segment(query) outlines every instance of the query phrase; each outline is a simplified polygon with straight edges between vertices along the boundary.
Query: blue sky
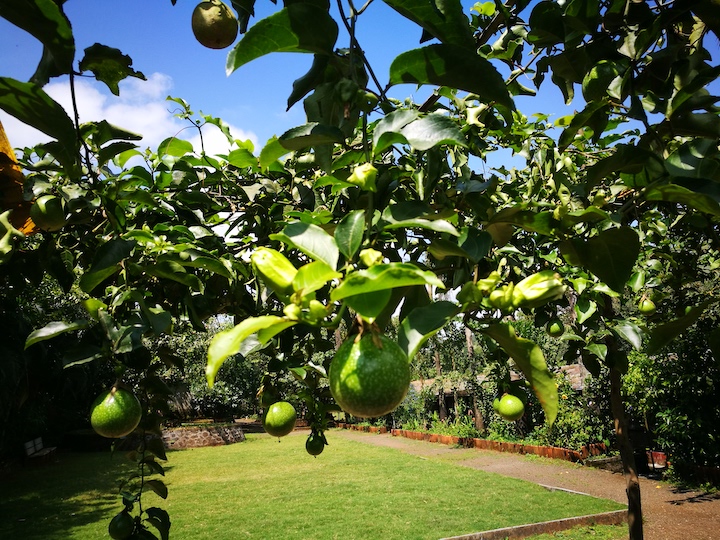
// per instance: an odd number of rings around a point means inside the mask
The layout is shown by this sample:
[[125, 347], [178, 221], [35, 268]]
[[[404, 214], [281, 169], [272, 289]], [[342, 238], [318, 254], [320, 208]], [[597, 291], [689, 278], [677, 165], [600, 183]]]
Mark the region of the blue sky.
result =
[[[82, 121], [105, 119], [146, 136], [141, 145], [152, 147], [167, 137], [189, 132], [181, 132], [184, 125], [172, 116], [173, 103], [164, 100], [169, 95], [185, 99], [195, 111], [223, 118], [231, 127], [236, 138], [253, 140], [260, 147], [270, 138], [306, 121], [301, 102], [286, 112], [286, 102], [294, 80], [306, 73], [312, 61], [312, 55], [286, 53], [268, 55], [242, 67], [228, 77], [225, 73], [225, 60], [229, 49], [218, 51], [204, 48], [194, 40], [189, 22], [196, 0], [178, 0], [176, 7], [168, 0], [70, 0], [64, 6], [74, 29], [79, 62], [85, 48], [97, 42], [117, 48], [133, 58], [133, 67], [148, 78], [147, 82], [131, 79], [121, 84], [120, 98], [112, 96], [105, 86], [88, 79], [82, 79], [77, 88]], [[360, 18], [358, 24], [358, 39], [382, 83], [387, 80], [389, 66], [394, 57], [403, 52], [419, 46], [420, 29], [380, 1], [376, 0]], [[41, 46], [33, 37], [0, 18], [0, 48], [3, 52], [0, 75], [27, 81], [34, 71], [41, 54]], [[538, 99], [518, 100], [519, 108], [527, 114], [540, 111], [559, 117], [582, 105], [565, 106], [559, 91], [547, 80]], [[27, 146], [46, 139], [15, 121], [0, 110], [0, 117], [14, 146]], [[53, 97], [65, 105], [70, 105], [67, 80], [55, 79], [45, 88]], [[432, 89], [418, 89], [413, 85], [402, 85], [393, 90], [394, 97], [423, 99]], [[267, 0], [257, 0], [256, 15], [250, 24], [280, 9]], [[221, 138], [210, 135], [211, 151], [222, 151]], [[348, 35], [342, 27], [337, 47], [348, 46]], [[468, 13], [474, 2], [463, 1]]]

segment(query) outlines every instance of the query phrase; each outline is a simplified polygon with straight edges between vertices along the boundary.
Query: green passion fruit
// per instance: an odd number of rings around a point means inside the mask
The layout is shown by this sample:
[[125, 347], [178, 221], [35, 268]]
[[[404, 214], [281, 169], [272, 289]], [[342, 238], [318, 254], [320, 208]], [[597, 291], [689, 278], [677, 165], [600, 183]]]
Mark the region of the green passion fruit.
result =
[[277, 437], [282, 437], [289, 434], [295, 428], [297, 417], [295, 409], [289, 402], [283, 401], [279, 401], [269, 406], [263, 418], [263, 426], [266, 432], [272, 436]]
[[124, 540], [129, 538], [132, 534], [134, 530], [134, 520], [127, 510], [123, 510], [111, 519], [108, 528], [108, 532], [111, 538], [115, 540]]
[[37, 199], [30, 209], [30, 216], [33, 222], [40, 229], [44, 231], [53, 232], [61, 229], [66, 223], [64, 205], [62, 198], [51, 195], [44, 195]]
[[549, 336], [557, 338], [563, 335], [565, 331], [564, 323], [558, 318], [553, 318], [547, 323], [546, 327], [546, 331]]
[[198, 42], [205, 47], [213, 49], [222, 49], [230, 46], [236, 39], [238, 32], [238, 23], [235, 15], [226, 4], [218, 0], [208, 0], [200, 3], [196, 6], [192, 14], [191, 23], [193, 33]]
[[91, 426], [99, 435], [109, 438], [120, 438], [132, 433], [139, 424], [142, 417], [142, 407], [136, 396], [130, 391], [114, 385], [112, 388], [102, 393], [96, 398], [91, 407]]
[[524, 405], [521, 399], [514, 395], [510, 394], [504, 394], [499, 400], [496, 411], [505, 421], [514, 421], [519, 419], [524, 413]]
[[351, 338], [345, 341], [336, 352], [329, 369], [329, 380], [331, 393], [340, 407], [346, 412], [358, 417], [378, 417], [387, 414], [396, 408], [408, 392], [410, 380], [410, 370], [407, 356], [395, 342], [381, 335], [367, 333], [358, 340]]
[[325, 437], [319, 433], [313, 432], [308, 437], [306, 441], [305, 446], [307, 453], [313, 456], [320, 455], [323, 451], [326, 444]]

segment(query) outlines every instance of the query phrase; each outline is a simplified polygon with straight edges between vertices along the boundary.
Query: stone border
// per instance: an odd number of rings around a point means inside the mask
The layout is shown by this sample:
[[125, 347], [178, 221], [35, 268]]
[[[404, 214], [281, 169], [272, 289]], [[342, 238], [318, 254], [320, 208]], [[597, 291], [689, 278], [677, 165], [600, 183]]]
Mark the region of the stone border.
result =
[[167, 449], [174, 450], [233, 444], [245, 440], [245, 436], [241, 425], [225, 426], [214, 426], [210, 424], [203, 425], [178, 427], [164, 429], [162, 433], [162, 439]]
[[619, 510], [598, 514], [588, 515], [517, 526], [498, 529], [458, 536], [448, 537], [440, 540], [493, 540], [520, 539], [536, 535], [558, 532], [580, 526], [597, 525], [620, 525], [627, 522], [627, 510]]

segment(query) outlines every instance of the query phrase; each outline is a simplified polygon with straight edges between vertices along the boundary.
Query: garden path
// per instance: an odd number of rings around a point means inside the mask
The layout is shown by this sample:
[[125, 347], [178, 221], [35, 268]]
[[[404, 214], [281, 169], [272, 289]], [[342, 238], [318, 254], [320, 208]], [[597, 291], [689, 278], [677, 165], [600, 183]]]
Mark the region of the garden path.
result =
[[[406, 439], [389, 435], [370, 434], [356, 431], [336, 430], [332, 434], [365, 443], [394, 448], [419, 456], [449, 459], [460, 465], [533, 482], [543, 485], [578, 491], [598, 497], [610, 499], [626, 504], [625, 482], [622, 474], [552, 459], [485, 450], [468, 449]], [[708, 494], [700, 492], [679, 490], [668, 483], [648, 478], [641, 478], [641, 492], [644, 517], [644, 536], [649, 540], [715, 540], [720, 538], [720, 494]]]

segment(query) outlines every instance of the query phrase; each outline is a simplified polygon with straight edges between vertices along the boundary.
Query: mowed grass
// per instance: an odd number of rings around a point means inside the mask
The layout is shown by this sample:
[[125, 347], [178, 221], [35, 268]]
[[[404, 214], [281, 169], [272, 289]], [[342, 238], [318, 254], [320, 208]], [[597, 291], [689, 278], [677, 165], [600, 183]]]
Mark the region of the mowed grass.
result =
[[[537, 485], [436, 460], [432, 460], [335, 436], [328, 434], [330, 444], [322, 455], [314, 459], [304, 451], [305, 434], [294, 434], [279, 441], [266, 435], [250, 435], [246, 442], [228, 446], [170, 452], [167, 464], [168, 499], [164, 501], [151, 492], [143, 500], [145, 506], [157, 505], [168, 510], [172, 519], [171, 538], [186, 540], [232, 540], [250, 538], [266, 540], [355, 539], [435, 539], [508, 526], [603, 512], [623, 508], [615, 502], [557, 491], [552, 493]], [[96, 540], [107, 537], [107, 523], [122, 507], [113, 490], [129, 467], [120, 455], [91, 453], [87, 454], [60, 454], [58, 463], [42, 467], [22, 469], [0, 478], [0, 538]]]

